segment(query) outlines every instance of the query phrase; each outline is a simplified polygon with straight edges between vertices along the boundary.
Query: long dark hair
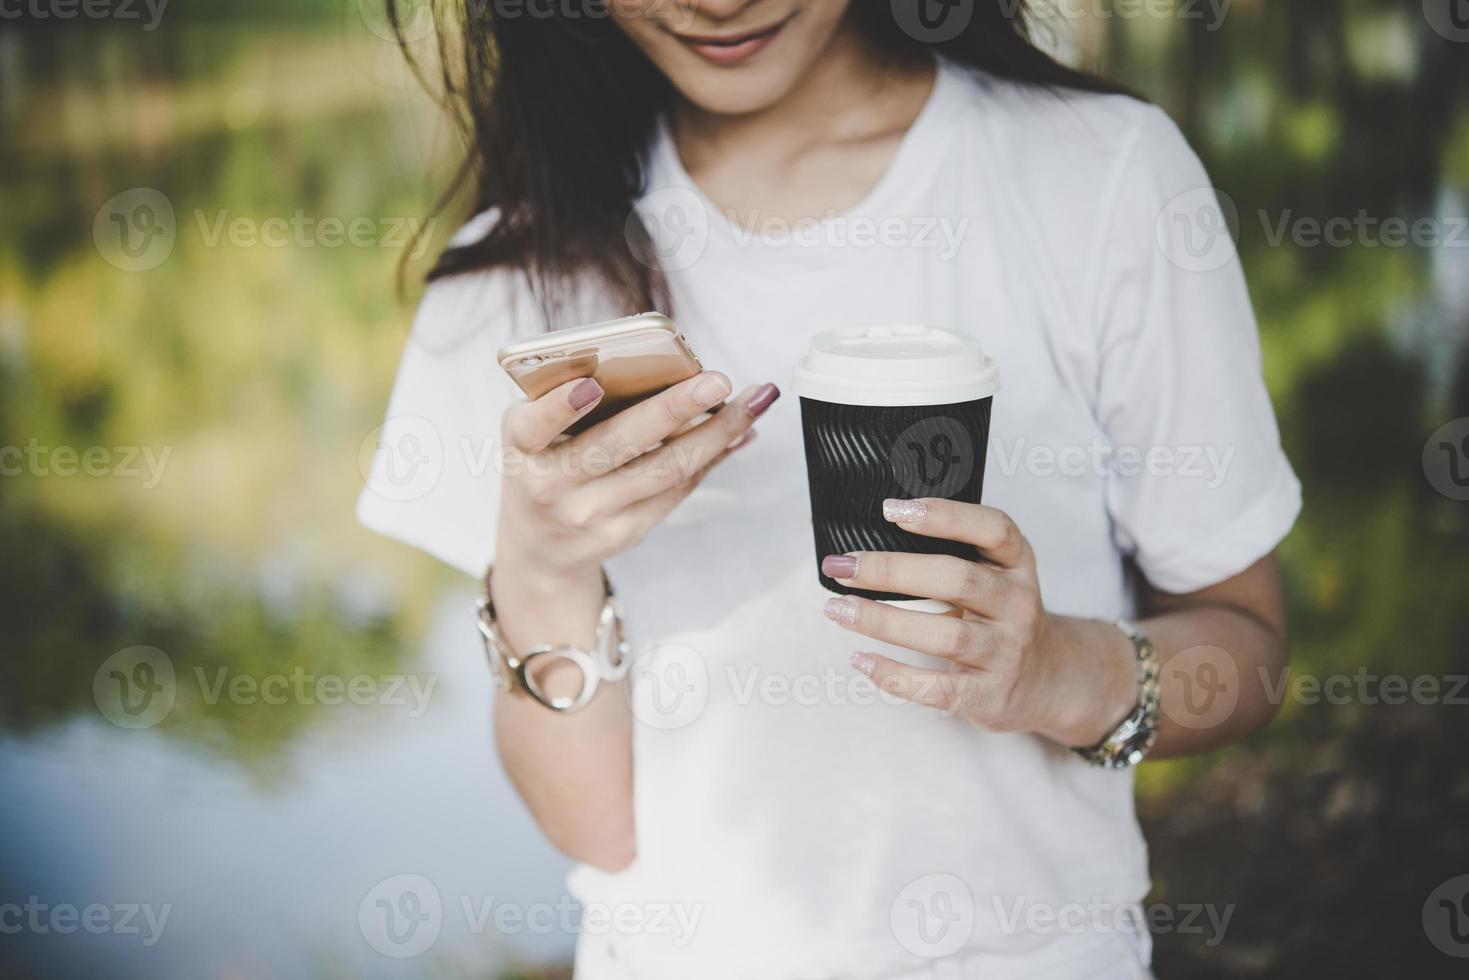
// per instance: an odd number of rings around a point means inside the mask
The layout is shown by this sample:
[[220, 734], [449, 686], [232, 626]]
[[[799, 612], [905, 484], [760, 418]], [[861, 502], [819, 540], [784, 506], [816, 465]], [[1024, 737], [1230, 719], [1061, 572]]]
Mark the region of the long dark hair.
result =
[[[480, 239], [446, 249], [428, 275], [430, 279], [503, 266], [523, 271], [548, 318], [565, 286], [578, 276], [595, 276], [625, 313], [668, 307], [666, 283], [639, 222], [627, 220], [643, 188], [645, 154], [661, 114], [672, 104], [673, 86], [617, 27], [603, 0], [583, 0], [582, 8], [569, 12], [566, 4], [497, 0], [444, 0], [436, 5], [441, 93], [465, 140], [467, 150], [454, 182], [440, 202], [440, 210], [464, 191], [472, 191], [474, 213], [493, 209], [500, 217]], [[919, 41], [896, 22], [892, 0], [853, 0], [847, 14], [879, 53], [898, 59], [933, 53], [997, 77], [1044, 88], [1122, 93], [1120, 86], [1057, 62], [1034, 43], [1030, 0], [975, 0], [967, 25], [951, 40]], [[410, 62], [414, 58], [397, 15], [397, 0], [387, 0], [388, 13]]]

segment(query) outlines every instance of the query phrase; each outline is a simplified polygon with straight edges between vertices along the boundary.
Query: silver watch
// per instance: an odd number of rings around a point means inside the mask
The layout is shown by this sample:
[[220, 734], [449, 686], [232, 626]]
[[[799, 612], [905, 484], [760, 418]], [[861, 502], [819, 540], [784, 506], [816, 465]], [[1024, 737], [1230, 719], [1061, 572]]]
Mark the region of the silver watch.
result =
[[[495, 685], [517, 695], [527, 695], [551, 710], [567, 713], [578, 711], [591, 701], [602, 681], [615, 682], [627, 676], [629, 646], [625, 638], [621, 614], [615, 602], [611, 585], [603, 571], [606, 598], [600, 613], [593, 648], [589, 650], [566, 644], [537, 644], [522, 654], [517, 653], [500, 632], [490, 586], [493, 569], [492, 565], [485, 575], [482, 592], [477, 603], [477, 620]], [[556, 661], [566, 661], [580, 670], [583, 681], [574, 695], [550, 695], [540, 686], [540, 679]]]
[[1144, 759], [1157, 740], [1159, 717], [1159, 666], [1156, 650], [1143, 632], [1131, 621], [1117, 620], [1114, 625], [1131, 640], [1135, 650], [1139, 693], [1138, 705], [1118, 726], [1097, 745], [1089, 748], [1072, 748], [1073, 752], [1095, 766], [1116, 769], [1125, 769], [1136, 765]]

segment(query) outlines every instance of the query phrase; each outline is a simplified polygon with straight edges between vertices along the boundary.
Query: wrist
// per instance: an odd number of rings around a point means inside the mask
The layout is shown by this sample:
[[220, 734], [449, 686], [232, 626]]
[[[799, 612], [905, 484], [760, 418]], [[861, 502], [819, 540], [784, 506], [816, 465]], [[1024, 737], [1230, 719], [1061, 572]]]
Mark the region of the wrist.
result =
[[497, 549], [493, 587], [497, 602], [503, 594], [507, 601], [528, 600], [536, 603], [575, 600], [585, 595], [593, 595], [600, 603], [604, 590], [601, 566], [596, 563], [567, 566], [548, 563], [532, 549], [523, 549], [506, 543]]
[[589, 649], [594, 639], [598, 619], [606, 594], [601, 568], [596, 564], [567, 568], [551, 566], [513, 548], [505, 548], [497, 554], [490, 583], [491, 595], [506, 637], [517, 649], [524, 650], [537, 644], [562, 643]]
[[1087, 748], [1098, 745], [1138, 706], [1139, 690], [1135, 650], [1129, 638], [1109, 622], [1052, 616], [1059, 654], [1055, 659], [1060, 667], [1053, 689], [1051, 721], [1038, 733], [1069, 748]]

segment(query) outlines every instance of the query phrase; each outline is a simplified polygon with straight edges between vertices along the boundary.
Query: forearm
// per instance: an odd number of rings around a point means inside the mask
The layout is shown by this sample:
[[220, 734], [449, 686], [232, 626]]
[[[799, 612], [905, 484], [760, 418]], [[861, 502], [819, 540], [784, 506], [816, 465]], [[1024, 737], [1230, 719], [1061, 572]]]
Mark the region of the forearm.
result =
[[1160, 662], [1160, 735], [1150, 757], [1159, 758], [1179, 757], [1206, 752], [1238, 742], [1271, 722], [1280, 705], [1270, 694], [1271, 685], [1279, 683], [1278, 674], [1288, 666], [1284, 631], [1242, 608], [1220, 603], [1170, 611], [1142, 620], [1140, 626], [1157, 648]]
[[[611, 871], [627, 866], [634, 857], [632, 782], [631, 715], [623, 684], [603, 683], [591, 702], [575, 714], [554, 712], [524, 696], [497, 691], [494, 716], [497, 747], [508, 775], [542, 830], [557, 848], [574, 859]], [[521, 651], [539, 643], [567, 643], [590, 650], [604, 596], [600, 571], [574, 575], [550, 575], [534, 570], [514, 554], [502, 551], [493, 581], [494, 598], [502, 632], [511, 645]], [[580, 678], [552, 678], [547, 684], [578, 683]]]
[[[1150, 758], [1180, 757], [1210, 751], [1236, 742], [1268, 724], [1279, 705], [1268, 694], [1287, 658], [1283, 631], [1245, 609], [1219, 602], [1192, 604], [1157, 612], [1138, 621], [1155, 648], [1159, 659], [1160, 701], [1159, 735]], [[1042, 733], [1070, 747], [1097, 744], [1136, 706], [1138, 694], [1135, 651], [1130, 641], [1112, 623], [1053, 616], [1055, 640], [1066, 650], [1057, 660], [1071, 676], [1058, 678], [1052, 686], [1058, 701], [1050, 713], [1057, 720]]]

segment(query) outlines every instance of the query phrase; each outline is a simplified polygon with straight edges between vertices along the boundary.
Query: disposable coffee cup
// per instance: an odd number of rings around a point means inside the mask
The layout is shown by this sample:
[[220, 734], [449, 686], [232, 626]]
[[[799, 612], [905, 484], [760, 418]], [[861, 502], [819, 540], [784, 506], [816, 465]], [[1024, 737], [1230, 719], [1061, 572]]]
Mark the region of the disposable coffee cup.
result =
[[944, 498], [976, 504], [981, 501], [992, 400], [999, 386], [998, 367], [976, 340], [954, 332], [918, 325], [836, 329], [816, 334], [794, 377], [793, 389], [800, 400], [818, 579], [832, 593], [856, 595], [926, 611], [945, 612], [953, 609], [948, 603], [901, 594], [850, 588], [819, 572], [822, 557], [853, 552], [885, 551], [974, 557], [973, 546], [911, 533], [882, 518], [884, 499]]

